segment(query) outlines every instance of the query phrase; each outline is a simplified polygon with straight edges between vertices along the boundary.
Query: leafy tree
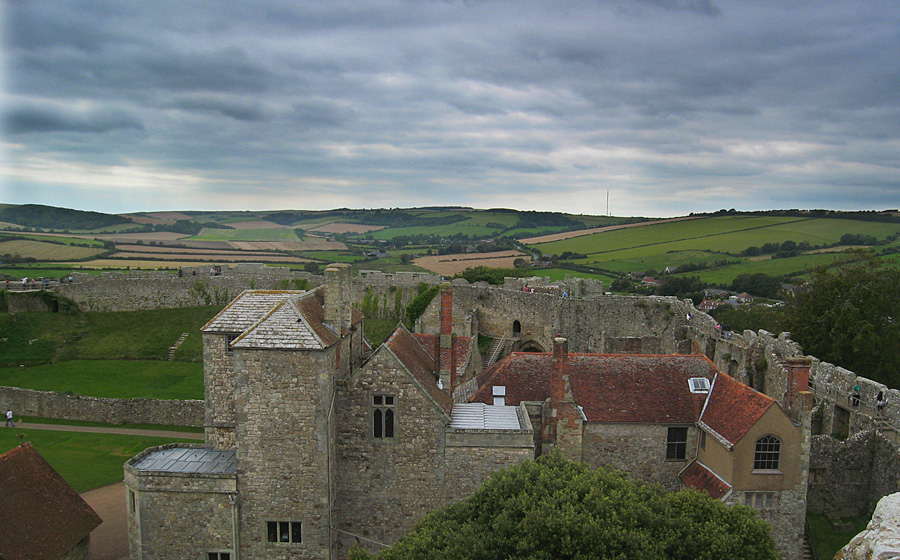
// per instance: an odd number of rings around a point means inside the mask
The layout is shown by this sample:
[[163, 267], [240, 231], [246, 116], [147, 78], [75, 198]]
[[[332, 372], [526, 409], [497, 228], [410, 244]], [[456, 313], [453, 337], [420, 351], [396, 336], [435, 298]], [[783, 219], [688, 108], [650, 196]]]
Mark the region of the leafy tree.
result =
[[778, 294], [782, 281], [780, 277], [771, 276], [764, 273], [753, 273], [751, 274], [742, 274], [736, 277], [732, 282], [731, 287], [732, 291], [739, 292], [746, 292], [759, 297], [776, 298]]
[[655, 291], [657, 295], [670, 296], [677, 296], [681, 298], [690, 297], [692, 300], [696, 298], [698, 293], [700, 299], [694, 303], [702, 302], [702, 291], [707, 285], [701, 281], [699, 277], [676, 277], [670, 276], [665, 278], [662, 285], [658, 286]]
[[[427, 515], [408, 536], [377, 556], [378, 560], [459, 559], [497, 559], [516, 558], [534, 560], [603, 558], [608, 559], [661, 558], [676, 560], [773, 559], [777, 557], [767, 524], [759, 519], [753, 510], [740, 505], [730, 506], [691, 490], [668, 493], [660, 487], [630, 480], [621, 472], [604, 468], [594, 470], [582, 464], [566, 461], [558, 455], [549, 455], [493, 474], [486, 484], [471, 497]], [[372, 558], [357, 548], [350, 553], [353, 560]]]
[[530, 268], [530, 262], [527, 260], [523, 258], [518, 258], [516, 259], [515, 259], [513, 264], [515, 268], [520, 269]]
[[793, 338], [802, 345], [807, 353], [893, 387], [900, 387], [900, 316], [900, 267], [896, 262], [887, 266], [870, 253], [856, 252], [856, 261], [849, 261], [829, 268], [819, 267], [813, 270], [807, 289], [788, 300], [789, 325]]
[[730, 328], [735, 331], [740, 332], [747, 330], [757, 331], [761, 328], [773, 333], [779, 333], [787, 330], [785, 313], [783, 308], [754, 304], [736, 306], [724, 305], [710, 312], [711, 316], [719, 323]]

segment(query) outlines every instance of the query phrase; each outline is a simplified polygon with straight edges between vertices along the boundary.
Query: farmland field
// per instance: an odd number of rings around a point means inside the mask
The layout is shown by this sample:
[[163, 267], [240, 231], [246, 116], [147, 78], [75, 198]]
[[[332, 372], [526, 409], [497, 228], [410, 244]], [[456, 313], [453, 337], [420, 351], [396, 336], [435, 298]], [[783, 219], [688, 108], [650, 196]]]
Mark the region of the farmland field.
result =
[[48, 243], [31, 240], [14, 240], [12, 241], [0, 241], [0, 254], [6, 254], [17, 255], [23, 258], [34, 258], [41, 261], [83, 259], [102, 253], [104, 249]]
[[181, 254], [189, 255], [191, 254], [214, 255], [236, 255], [240, 256], [263, 255], [271, 256], [271, 253], [266, 252], [239, 251], [231, 249], [210, 249], [157, 246], [135, 245], [124, 245], [117, 245], [116, 249], [120, 251], [131, 252], [154, 253]]
[[234, 241], [230, 243], [235, 249], [246, 250], [305, 251], [328, 250], [346, 250], [346, 246], [340, 242], [328, 240], [323, 238], [307, 236], [303, 241], [288, 241], [276, 242], [254, 241]]
[[206, 228], [197, 235], [189, 238], [190, 240], [207, 241], [299, 241], [292, 229], [280, 227], [274, 228], [227, 229]]
[[438, 274], [446, 276], [452, 276], [468, 268], [479, 266], [485, 266], [493, 268], [513, 268], [513, 264], [516, 258], [520, 258], [524, 254], [518, 251], [501, 251], [493, 253], [472, 253], [432, 256], [421, 257], [412, 261], [415, 265]]
[[309, 229], [306, 231], [314, 232], [331, 233], [340, 234], [344, 233], [363, 234], [383, 229], [387, 226], [356, 224], [336, 222]]
[[476, 225], [466, 225], [467, 222], [456, 222], [458, 223], [430, 226], [421, 226], [399, 227], [382, 230], [368, 234], [374, 239], [391, 239], [403, 235], [426, 235], [451, 236], [455, 234], [462, 234], [470, 236], [479, 236], [490, 237], [503, 230]]
[[224, 253], [206, 253], [198, 252], [190, 255], [178, 254], [134, 252], [116, 252], [109, 258], [132, 259], [157, 259], [166, 261], [173, 260], [183, 260], [187, 258], [205, 262], [287, 262], [300, 263], [309, 262], [309, 259], [273, 254], [264, 255], [254, 254], [243, 255], [238, 252]]
[[546, 243], [565, 240], [567, 239], [626, 228], [652, 225], [692, 219], [697, 219], [694, 217], [683, 217], [647, 222], [629, 223], [605, 226], [596, 228], [573, 231], [530, 238], [519, 240], [523, 243], [528, 245]]

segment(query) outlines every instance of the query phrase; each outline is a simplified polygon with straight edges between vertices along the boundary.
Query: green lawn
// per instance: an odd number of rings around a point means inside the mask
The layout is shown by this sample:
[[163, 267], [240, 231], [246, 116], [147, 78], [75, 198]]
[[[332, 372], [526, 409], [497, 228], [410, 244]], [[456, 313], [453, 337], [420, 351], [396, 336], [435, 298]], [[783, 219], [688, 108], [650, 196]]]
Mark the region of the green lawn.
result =
[[141, 359], [164, 360], [170, 346], [174, 344], [182, 332], [191, 334], [179, 349], [176, 358], [180, 360], [202, 361], [202, 356], [199, 329], [222, 308], [216, 306], [121, 312], [91, 312], [75, 314], [47, 313], [21, 313], [14, 316], [8, 313], [0, 313], [0, 366], [18, 366], [76, 359]]
[[72, 360], [53, 364], [30, 366], [23, 369], [16, 367], [0, 367], [0, 386], [8, 386], [39, 390], [66, 392], [87, 396], [117, 398], [204, 399], [203, 369], [200, 363], [157, 361], [95, 360]]
[[808, 515], [807, 517], [814, 540], [819, 558], [823, 560], [832, 559], [840, 549], [867, 526], [869, 518], [853, 518], [842, 520], [852, 522], [854, 529], [849, 532], [839, 532], [835, 531], [823, 515]]
[[182, 440], [155, 437], [51, 431], [47, 430], [26, 430], [18, 428], [0, 428], [0, 453], [4, 453], [21, 444], [18, 434], [25, 434], [24, 440], [31, 442], [34, 447], [78, 493], [118, 482], [123, 480], [123, 465], [125, 461], [149, 447], [164, 445]]

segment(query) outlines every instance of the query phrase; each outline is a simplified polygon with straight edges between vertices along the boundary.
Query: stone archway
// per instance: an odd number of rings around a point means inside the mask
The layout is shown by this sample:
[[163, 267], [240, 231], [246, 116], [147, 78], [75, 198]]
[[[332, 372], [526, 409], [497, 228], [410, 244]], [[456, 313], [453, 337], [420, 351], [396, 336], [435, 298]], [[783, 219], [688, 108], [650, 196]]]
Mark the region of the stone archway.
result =
[[534, 340], [529, 340], [521, 343], [521, 344], [518, 350], [520, 352], [543, 353], [547, 351], [536, 341]]
[[514, 320], [512, 327], [512, 336], [513, 340], [518, 340], [521, 338], [522, 330], [521, 324], [519, 320]]

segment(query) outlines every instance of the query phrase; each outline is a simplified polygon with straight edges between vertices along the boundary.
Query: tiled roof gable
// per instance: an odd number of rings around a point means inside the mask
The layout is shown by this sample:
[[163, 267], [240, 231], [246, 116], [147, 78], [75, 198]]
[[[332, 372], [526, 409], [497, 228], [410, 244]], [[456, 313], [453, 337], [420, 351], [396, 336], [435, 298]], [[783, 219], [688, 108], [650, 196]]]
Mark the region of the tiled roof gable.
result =
[[257, 321], [277, 304], [292, 296], [301, 295], [303, 291], [277, 290], [245, 290], [205, 325], [201, 328], [201, 332], [214, 332], [229, 333], [242, 332], [254, 325]]
[[79, 496], [28, 442], [0, 456], [0, 557], [6, 560], [59, 558], [77, 544], [100, 524], [101, 520], [85, 501]]
[[434, 362], [425, 350], [401, 323], [394, 331], [385, 342], [384, 346], [388, 348], [415, 378], [424, 390], [445, 413], [449, 415], [452, 409], [452, 400], [448, 394], [437, 386], [437, 381], [434, 371]]
[[270, 311], [233, 342], [232, 346], [236, 348], [304, 349], [322, 349], [327, 346], [293, 300], [284, 300], [275, 305]]
[[733, 445], [737, 443], [771, 406], [775, 405], [775, 400], [737, 381], [726, 374], [719, 372], [713, 382], [708, 400], [700, 420], [705, 425]]

